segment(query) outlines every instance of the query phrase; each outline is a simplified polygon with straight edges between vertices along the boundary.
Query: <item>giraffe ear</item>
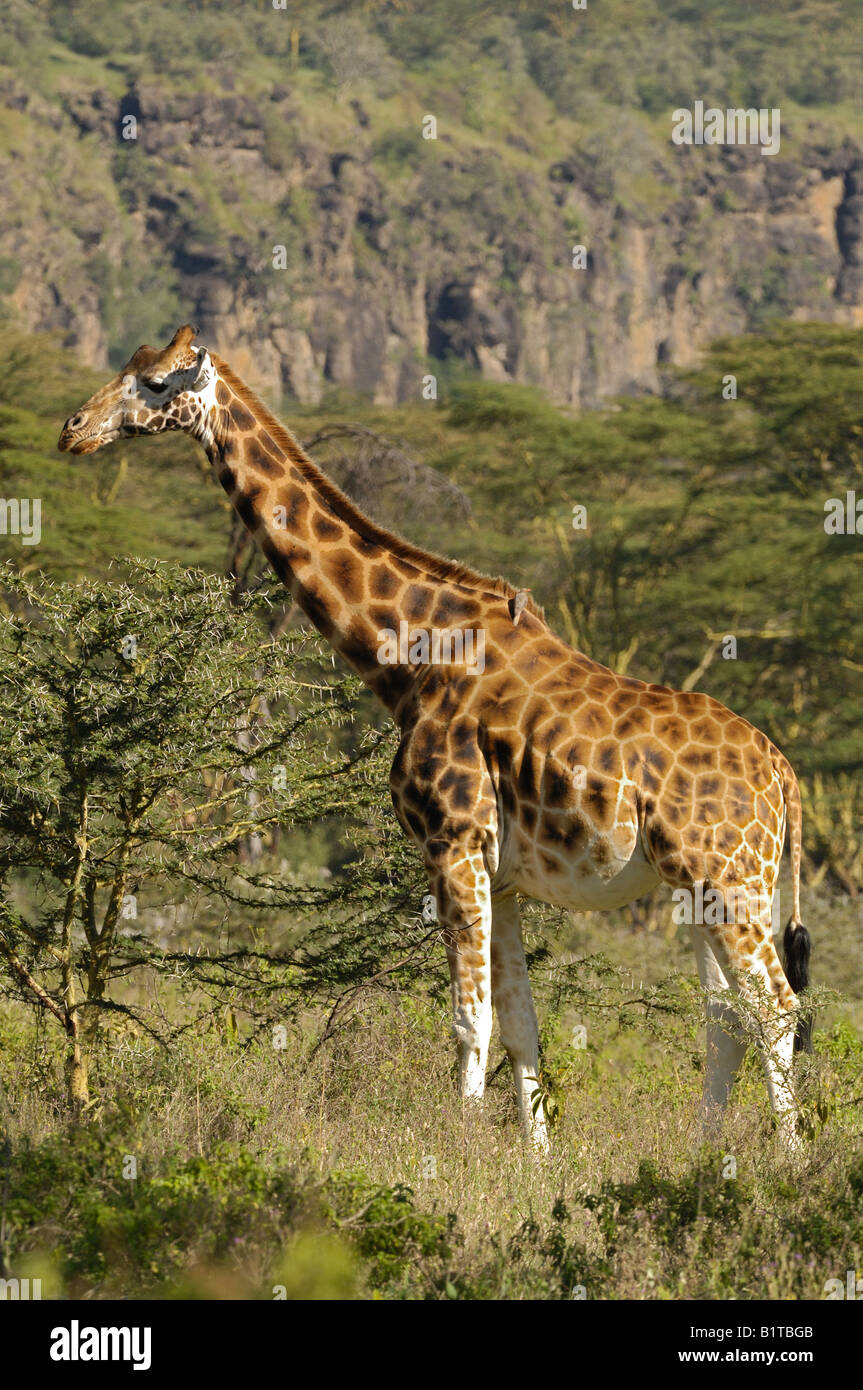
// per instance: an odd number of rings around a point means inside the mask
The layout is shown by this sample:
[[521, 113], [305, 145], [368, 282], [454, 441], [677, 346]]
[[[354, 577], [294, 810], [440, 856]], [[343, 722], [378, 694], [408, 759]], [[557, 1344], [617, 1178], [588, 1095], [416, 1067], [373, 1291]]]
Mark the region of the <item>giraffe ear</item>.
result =
[[192, 390], [201, 390], [210, 379], [213, 371], [210, 355], [204, 346], [197, 349], [197, 358], [195, 366], [195, 375], [192, 386]]

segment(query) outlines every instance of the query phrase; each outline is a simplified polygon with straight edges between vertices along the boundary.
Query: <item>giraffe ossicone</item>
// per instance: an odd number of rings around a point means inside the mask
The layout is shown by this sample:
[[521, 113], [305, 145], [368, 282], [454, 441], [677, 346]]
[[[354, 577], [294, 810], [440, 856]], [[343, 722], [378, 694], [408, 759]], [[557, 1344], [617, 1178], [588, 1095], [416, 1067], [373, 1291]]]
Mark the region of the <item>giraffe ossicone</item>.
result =
[[[390, 780], [396, 817], [423, 856], [450, 971], [461, 1093], [466, 1101], [482, 1097], [494, 1006], [512, 1066], [521, 1125], [539, 1149], [549, 1146], [540, 1091], [537, 1024], [523, 948], [517, 893], [574, 909], [614, 908], [633, 902], [661, 882], [721, 905], [690, 922], [699, 975], [707, 996], [707, 1053], [702, 1111], [709, 1121], [724, 1109], [749, 1037], [730, 1001], [736, 993], [758, 1024], [755, 1032], [779, 1129], [790, 1146], [797, 1141], [797, 1110], [791, 1075], [794, 1038], [808, 1044], [795, 996], [808, 983], [809, 936], [800, 919], [801, 802], [794, 770], [767, 736], [708, 696], [618, 676], [553, 635], [528, 592], [412, 545], [369, 519], [343, 494], [221, 358], [196, 342], [196, 330], [185, 324], [163, 350], [141, 346], [124, 368], [65, 423], [58, 447], [73, 454], [88, 454], [117, 438], [180, 429], [199, 441], [237, 511], [299, 607], [389, 709], [402, 734]], [[381, 660], [379, 634], [403, 632], [483, 634], [483, 668], [435, 658], [434, 641], [417, 648], [418, 660]], [[765, 906], [773, 901], [787, 824], [790, 830], [793, 902], [780, 963]]]

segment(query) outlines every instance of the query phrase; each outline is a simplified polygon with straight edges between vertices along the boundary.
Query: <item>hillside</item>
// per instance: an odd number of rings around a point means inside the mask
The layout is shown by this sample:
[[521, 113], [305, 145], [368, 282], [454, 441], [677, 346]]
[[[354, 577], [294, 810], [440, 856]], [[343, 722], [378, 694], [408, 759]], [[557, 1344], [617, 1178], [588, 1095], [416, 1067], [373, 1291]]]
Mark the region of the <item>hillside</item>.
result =
[[[663, 363], [690, 365], [709, 341], [789, 318], [863, 322], [863, 125], [858, 104], [863, 15], [854, 0], [735, 0], [710, 13], [683, 0], [615, 0], [580, 11], [524, 0], [506, 9], [480, 0], [256, 4], [193, 0], [170, 6], [142, 0], [13, 0], [0, 19], [0, 294], [21, 328], [54, 331], [90, 366], [117, 365], [136, 346], [192, 318], [255, 383], [313, 405], [329, 385], [366, 392], [383, 405], [418, 399], [422, 373], [461, 363], [491, 380], [533, 383], [559, 402], [583, 403], [658, 385]], [[754, 146], [674, 146], [670, 113], [696, 100], [781, 109], [781, 151], [767, 158]], [[574, 245], [587, 249], [586, 269], [571, 266]]]

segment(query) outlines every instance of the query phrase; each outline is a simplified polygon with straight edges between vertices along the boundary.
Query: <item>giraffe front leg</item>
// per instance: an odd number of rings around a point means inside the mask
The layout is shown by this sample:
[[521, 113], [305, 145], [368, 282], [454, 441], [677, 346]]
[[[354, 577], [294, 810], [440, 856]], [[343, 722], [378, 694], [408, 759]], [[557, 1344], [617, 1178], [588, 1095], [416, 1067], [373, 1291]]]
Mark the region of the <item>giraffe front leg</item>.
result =
[[491, 980], [491, 897], [488, 877], [481, 849], [472, 847], [463, 849], [448, 848], [438, 861], [429, 865], [430, 882], [437, 902], [438, 914], [450, 969], [453, 1011], [453, 1030], [457, 1044], [460, 1096], [466, 1100], [480, 1100], [484, 1094], [487, 1059], [492, 1023]]
[[501, 1039], [512, 1064], [519, 1118], [523, 1133], [540, 1152], [547, 1153], [549, 1148], [546, 1120], [537, 1082], [539, 1071], [538, 1028], [524, 953], [518, 904], [515, 897], [493, 900], [491, 958], [492, 996], [500, 1027]]

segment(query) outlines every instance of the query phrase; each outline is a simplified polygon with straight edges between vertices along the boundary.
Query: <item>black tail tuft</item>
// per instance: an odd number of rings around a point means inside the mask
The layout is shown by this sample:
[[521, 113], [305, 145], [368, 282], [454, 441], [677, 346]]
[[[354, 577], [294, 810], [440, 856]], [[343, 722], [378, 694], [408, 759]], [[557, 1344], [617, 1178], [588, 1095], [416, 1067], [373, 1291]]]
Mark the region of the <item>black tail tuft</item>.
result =
[[[783, 943], [785, 973], [789, 984], [794, 993], [799, 996], [809, 983], [809, 963], [811, 952], [811, 939], [808, 930], [800, 923], [792, 919], [785, 928]], [[812, 1052], [812, 1015], [808, 1013], [800, 1013], [795, 1038], [795, 1051]]]

